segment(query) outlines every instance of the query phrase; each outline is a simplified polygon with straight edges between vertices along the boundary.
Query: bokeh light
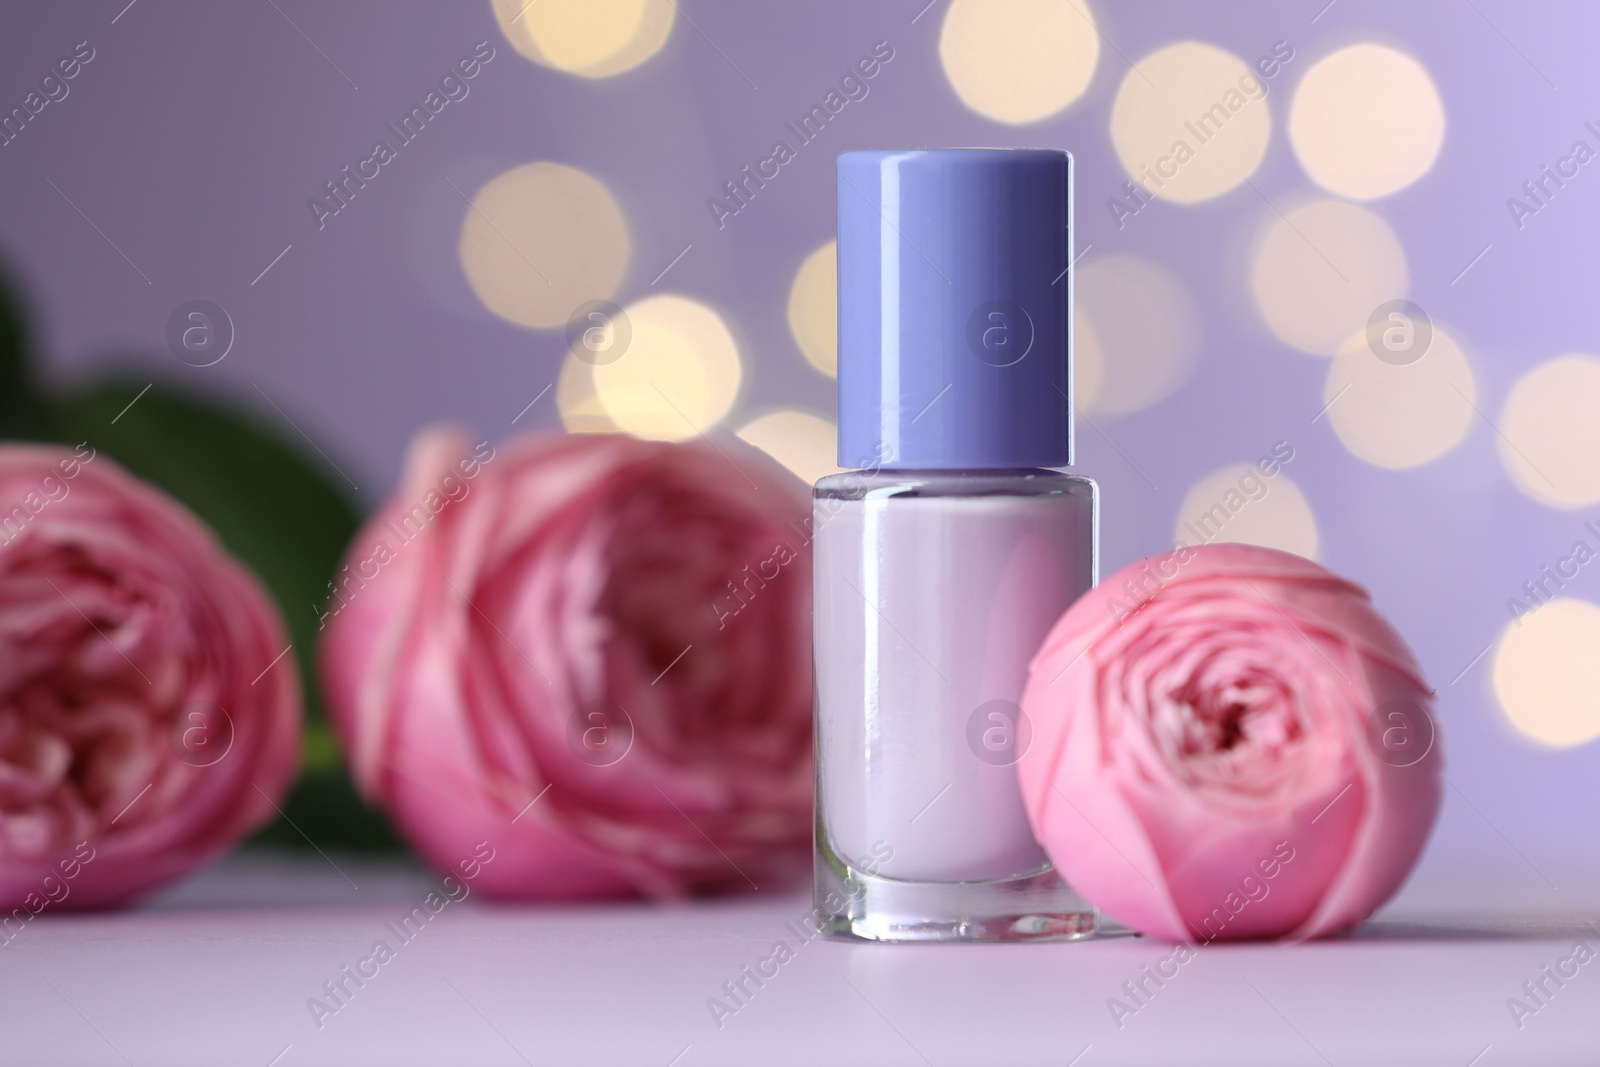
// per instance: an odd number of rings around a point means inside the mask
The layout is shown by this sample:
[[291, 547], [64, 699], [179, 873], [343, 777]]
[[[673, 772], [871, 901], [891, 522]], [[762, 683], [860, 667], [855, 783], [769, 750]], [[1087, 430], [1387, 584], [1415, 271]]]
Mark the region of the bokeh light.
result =
[[1111, 112], [1111, 134], [1115, 151], [1126, 172], [1146, 195], [1186, 204], [1215, 198], [1244, 182], [1259, 166], [1270, 138], [1271, 122], [1265, 84], [1249, 64], [1228, 52], [1206, 43], [1187, 41], [1171, 44], [1139, 60], [1124, 76]]
[[793, 410], [780, 410], [763, 415], [751, 421], [736, 433], [739, 438], [769, 454], [808, 484], [841, 470], [836, 464], [837, 446], [837, 427], [830, 421], [809, 413]]
[[1500, 636], [1493, 664], [1493, 685], [1497, 698], [1512, 725], [1525, 736], [1548, 746], [1563, 748], [1583, 744], [1600, 736], [1600, 626], [1600, 606], [1574, 598], [1553, 599], [1509, 624]]
[[1352, 337], [1330, 363], [1322, 401], [1328, 405], [1326, 415], [1342, 443], [1354, 455], [1381, 468], [1404, 469], [1426, 464], [1446, 454], [1464, 440], [1476, 419], [1477, 389], [1470, 364], [1454, 339], [1435, 326], [1426, 353], [1416, 361], [1397, 366], [1374, 355], [1365, 333]]
[[459, 242], [459, 254], [468, 282], [485, 307], [506, 320], [533, 328], [561, 327], [582, 302], [612, 296], [623, 278], [632, 254], [628, 227], [618, 204], [602, 182], [581, 170], [551, 162], [536, 162], [518, 166], [497, 176], [480, 189], [465, 212]]
[[1179, 389], [1191, 376], [1203, 338], [1199, 309], [1181, 278], [1167, 267], [1140, 257], [1120, 254], [1095, 258], [1078, 268], [1075, 293], [1077, 394], [1074, 401], [1081, 410], [1123, 415], [1150, 406]]
[[1312, 509], [1298, 486], [1280, 469], [1269, 479], [1254, 463], [1225, 466], [1200, 479], [1188, 492], [1179, 509], [1174, 531], [1174, 545], [1195, 545], [1205, 543], [1241, 543], [1276, 548], [1315, 560], [1319, 547], [1319, 535]]
[[622, 430], [642, 438], [679, 441], [709, 430], [727, 415], [737, 398], [742, 376], [740, 356], [732, 334], [720, 316], [706, 305], [682, 295], [666, 294], [644, 298], [624, 309], [632, 325], [631, 345], [615, 361], [592, 367], [593, 387], [604, 413]]
[[1524, 375], [1513, 388], [1506, 401], [1499, 424], [1502, 435], [1498, 441], [1502, 461], [1518, 488], [1535, 499], [1559, 508], [1575, 509], [1600, 503], [1600, 358], [1576, 353], [1547, 361]]
[[564, 429], [574, 433], [604, 433], [619, 432], [619, 428], [606, 411], [595, 389], [592, 365], [569, 354], [563, 361], [556, 384], [556, 404]]
[[1445, 114], [1440, 96], [1426, 69], [1414, 57], [1382, 45], [1363, 43], [1338, 50], [1315, 63], [1302, 78], [1289, 109], [1288, 133], [1296, 155], [1312, 179], [1332, 192], [1358, 200], [1388, 195], [1413, 183], [1430, 169], [1438, 156], [1445, 132]]
[[1074, 346], [1072, 356], [1072, 396], [1074, 404], [1079, 410], [1094, 410], [1097, 403], [1101, 383], [1104, 377], [1101, 343], [1089, 318], [1075, 305], [1074, 312]]
[[1287, 344], [1307, 352], [1331, 356], [1364, 327], [1378, 305], [1408, 295], [1409, 273], [1405, 253], [1397, 237], [1381, 217], [1359, 206], [1331, 200], [1317, 200], [1279, 215], [1272, 212], [1267, 230], [1254, 254], [1252, 287], [1257, 306], [1271, 332]]
[[660, 51], [671, 33], [676, 9], [671, 0], [493, 0], [492, 7], [501, 31], [516, 50], [529, 59], [561, 71], [592, 78], [608, 77], [637, 67]]
[[1046, 119], [1078, 99], [1088, 86], [1098, 60], [1100, 43], [1092, 13], [1082, 0], [952, 0], [945, 15], [938, 51], [947, 77], [962, 102], [977, 113], [1000, 123], [1019, 125]]
[[788, 323], [795, 341], [809, 363], [821, 372], [831, 377], [837, 376], [837, 241], [829, 241], [806, 257], [799, 267], [791, 286], [787, 308]]

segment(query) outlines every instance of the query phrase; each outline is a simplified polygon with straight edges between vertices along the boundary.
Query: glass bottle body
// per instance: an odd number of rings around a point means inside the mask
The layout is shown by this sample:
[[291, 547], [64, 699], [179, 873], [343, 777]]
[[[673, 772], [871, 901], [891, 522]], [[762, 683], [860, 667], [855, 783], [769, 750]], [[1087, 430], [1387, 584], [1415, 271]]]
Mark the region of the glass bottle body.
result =
[[1018, 785], [1016, 763], [1027, 750], [1031, 732], [1018, 707], [1030, 659], [1055, 620], [1096, 578], [1097, 488], [1089, 479], [1049, 469], [995, 471], [889, 471], [844, 473], [821, 480], [814, 491], [817, 754], [816, 900], [831, 933], [877, 940], [1019, 940], [1085, 936], [1097, 927], [1096, 914], [1062, 882], [1033, 835]]

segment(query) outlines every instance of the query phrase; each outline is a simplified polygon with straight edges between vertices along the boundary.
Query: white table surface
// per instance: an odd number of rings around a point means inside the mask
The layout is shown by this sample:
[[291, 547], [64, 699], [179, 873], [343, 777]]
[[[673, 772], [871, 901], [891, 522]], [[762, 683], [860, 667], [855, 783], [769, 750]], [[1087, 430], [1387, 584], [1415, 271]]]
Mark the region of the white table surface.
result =
[[[1526, 866], [1468, 873], [1425, 868], [1388, 908], [1350, 938], [1297, 946], [1267, 944], [1205, 947], [1119, 1028], [1106, 1002], [1170, 947], [1141, 938], [1029, 946], [883, 946], [797, 940], [785, 925], [808, 912], [808, 898], [794, 891], [677, 906], [510, 907], [472, 898], [448, 905], [318, 1029], [306, 1001], [381, 938], [399, 944], [386, 926], [422, 899], [432, 879], [415, 868], [335, 856], [342, 875], [316, 856], [240, 855], [130, 912], [82, 915], [45, 913], [0, 951], [0, 1064], [49, 1065], [578, 1064], [693, 1067], [711, 1064], [1033, 1064], [1082, 1067], [1140, 1064], [1600, 1064], [1600, 959], [1589, 962], [1519, 1028], [1506, 1002], [1583, 939], [1600, 952], [1600, 937], [1581, 924], [1600, 920], [1600, 872], [1534, 872]], [[706, 1004], [781, 938], [796, 954], [719, 1028]]]

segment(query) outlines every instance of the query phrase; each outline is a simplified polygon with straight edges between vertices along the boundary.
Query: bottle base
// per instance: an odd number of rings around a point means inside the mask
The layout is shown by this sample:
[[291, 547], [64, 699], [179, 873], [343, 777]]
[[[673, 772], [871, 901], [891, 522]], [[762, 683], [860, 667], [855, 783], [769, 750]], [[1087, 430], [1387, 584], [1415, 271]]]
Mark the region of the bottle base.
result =
[[870, 874], [828, 857], [818, 856], [815, 899], [823, 933], [835, 938], [887, 942], [1020, 942], [1078, 940], [1095, 935], [1101, 927], [1098, 911], [1073, 892], [1052, 866], [1002, 879], [954, 882], [912, 882]]

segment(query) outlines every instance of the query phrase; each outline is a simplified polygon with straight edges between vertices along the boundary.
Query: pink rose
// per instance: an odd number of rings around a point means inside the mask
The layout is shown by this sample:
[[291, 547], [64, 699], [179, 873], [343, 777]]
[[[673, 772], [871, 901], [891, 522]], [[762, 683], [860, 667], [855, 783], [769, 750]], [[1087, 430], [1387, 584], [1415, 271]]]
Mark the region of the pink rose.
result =
[[507, 898], [566, 898], [644, 894], [664, 896], [758, 885], [808, 868], [812, 808], [808, 502], [803, 486], [773, 462], [739, 442], [664, 444], [617, 436], [527, 436], [495, 448], [436, 430], [414, 441], [402, 485], [356, 538], [337, 581], [322, 651], [328, 698], [360, 786], [434, 864], [447, 870], [487, 840], [497, 855], [477, 881], [489, 894]]
[[0, 938], [10, 941], [28, 918], [48, 907], [94, 907], [122, 902], [212, 859], [272, 816], [297, 767], [301, 711], [299, 681], [292, 656], [273, 661], [290, 644], [276, 610], [256, 581], [229, 557], [192, 513], [92, 450], [0, 444]]
[[1345, 929], [1367, 917], [1401, 885], [1428, 838], [1441, 799], [1442, 753], [1434, 734], [1433, 697], [1410, 650], [1373, 607], [1364, 589], [1301, 557], [1251, 545], [1216, 544], [1178, 550], [1131, 564], [1079, 600], [1059, 619], [1034, 660], [1022, 705], [1035, 730], [1033, 746], [1019, 766], [1026, 802], [1037, 834], [1069, 883], [1108, 915], [1150, 934], [1180, 942], [1289, 935], [1299, 940]]

